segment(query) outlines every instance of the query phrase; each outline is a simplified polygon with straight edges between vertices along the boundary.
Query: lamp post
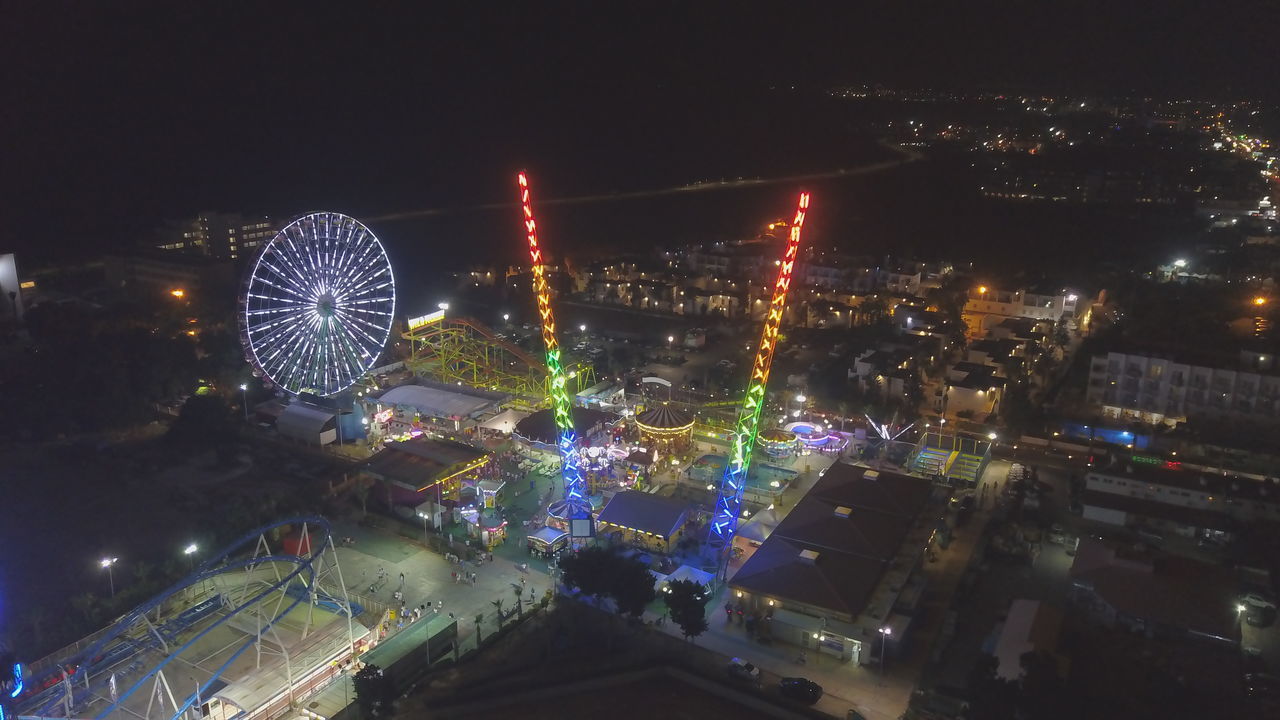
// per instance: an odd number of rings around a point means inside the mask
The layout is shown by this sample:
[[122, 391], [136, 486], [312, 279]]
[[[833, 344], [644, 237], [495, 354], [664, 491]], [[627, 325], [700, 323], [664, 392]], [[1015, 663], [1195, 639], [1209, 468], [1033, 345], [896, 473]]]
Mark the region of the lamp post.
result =
[[241, 384], [239, 387], [242, 392], [242, 406], [243, 408], [245, 421], [248, 422], [249, 418], [247, 403], [247, 384]]
[[189, 570], [193, 570], [194, 562], [194, 557], [198, 550], [198, 545], [194, 542], [187, 545], [183, 550], [183, 554], [187, 557], [189, 564]]
[[882, 678], [885, 674], [885, 650], [888, 640], [892, 632], [891, 627], [885, 626], [878, 629], [882, 636], [881, 645], [881, 664]]
[[114, 598], [114, 592], [113, 567], [118, 561], [118, 557], [111, 557], [109, 558], [103, 558], [100, 562], [101, 567], [107, 570], [108, 574], [110, 594]]

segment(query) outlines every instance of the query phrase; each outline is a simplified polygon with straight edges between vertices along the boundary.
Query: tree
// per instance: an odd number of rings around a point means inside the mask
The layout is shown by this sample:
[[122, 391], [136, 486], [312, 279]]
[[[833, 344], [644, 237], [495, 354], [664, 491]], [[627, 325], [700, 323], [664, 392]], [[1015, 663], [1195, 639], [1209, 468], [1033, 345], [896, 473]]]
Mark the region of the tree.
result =
[[678, 580], [668, 584], [664, 600], [673, 621], [679, 625], [686, 639], [694, 639], [709, 628], [705, 615], [705, 606], [710, 598], [704, 585], [691, 580]]
[[577, 588], [582, 594], [596, 598], [613, 597], [619, 611], [637, 617], [642, 614], [645, 606], [655, 598], [652, 576], [644, 564], [634, 559], [621, 556], [613, 548], [589, 547], [561, 561], [564, 585]]
[[363, 716], [368, 717], [375, 717], [388, 714], [395, 696], [394, 686], [391, 680], [378, 665], [367, 665], [353, 676], [353, 684]]
[[643, 614], [646, 606], [656, 598], [653, 576], [645, 565], [635, 560], [618, 557], [619, 563], [613, 574], [610, 593], [614, 599], [619, 613], [638, 618]]
[[618, 557], [612, 549], [601, 547], [588, 547], [566, 557], [560, 563], [563, 573], [563, 581], [565, 585], [576, 588], [583, 594], [597, 599], [607, 595], [610, 586], [609, 573], [614, 559]]
[[71, 598], [71, 603], [72, 607], [83, 614], [86, 624], [93, 625], [97, 613], [98, 597], [91, 592], [85, 592]]
[[367, 500], [371, 490], [373, 481], [362, 476], [357, 478], [353, 485], [353, 491], [361, 505], [362, 517], [367, 516]]
[[193, 395], [183, 405], [179, 415], [167, 433], [166, 439], [175, 444], [193, 447], [211, 447], [223, 455], [230, 447], [235, 434], [235, 425], [228, 405], [220, 396], [211, 393]]

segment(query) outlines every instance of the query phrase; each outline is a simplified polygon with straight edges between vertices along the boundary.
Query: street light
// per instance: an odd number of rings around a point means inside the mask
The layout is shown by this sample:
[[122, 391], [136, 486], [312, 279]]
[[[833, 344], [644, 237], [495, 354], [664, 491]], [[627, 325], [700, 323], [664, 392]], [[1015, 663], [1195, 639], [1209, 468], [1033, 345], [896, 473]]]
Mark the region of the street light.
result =
[[580, 332], [586, 333], [587, 328], [586, 324], [580, 324], [579, 327]]
[[112, 557], [108, 558], [103, 558], [100, 562], [101, 567], [107, 570], [109, 579], [110, 596], [114, 598], [114, 593], [113, 566], [118, 562], [119, 558], [117, 557]]
[[510, 317], [510, 313], [504, 313], [502, 317], [504, 321], [504, 322], [509, 321]]
[[198, 545], [194, 542], [187, 545], [183, 550], [183, 554], [187, 557], [189, 564], [189, 569], [193, 569], [194, 561], [194, 556], [198, 551]]
[[991, 432], [987, 435], [990, 440], [994, 441], [996, 440], [998, 436], [996, 432]]
[[241, 384], [239, 387], [242, 392], [242, 404], [244, 412], [245, 421], [247, 422], [249, 418], [247, 403], [247, 384]]
[[796, 402], [800, 403], [804, 403], [807, 401], [807, 397], [803, 394], [797, 394], [795, 397]]
[[669, 335], [667, 339], [667, 340], [669, 344], [674, 343], [675, 339], [673, 335]]
[[881, 663], [882, 677], [885, 673], [885, 647], [892, 632], [891, 628], [887, 626], [879, 628], [879, 632], [882, 634], [881, 649]]
[[437, 307], [441, 310], [448, 310], [450, 306], [448, 302], [439, 302]]

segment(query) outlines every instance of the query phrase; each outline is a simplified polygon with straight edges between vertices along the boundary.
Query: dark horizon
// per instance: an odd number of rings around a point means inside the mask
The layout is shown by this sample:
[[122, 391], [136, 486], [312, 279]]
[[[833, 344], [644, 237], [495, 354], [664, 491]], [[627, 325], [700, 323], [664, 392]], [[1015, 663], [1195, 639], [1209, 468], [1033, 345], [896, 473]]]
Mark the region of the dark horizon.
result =
[[[38, 258], [84, 257], [129, 244], [167, 221], [207, 210], [286, 214], [324, 206], [363, 216], [506, 201], [508, 177], [521, 166], [543, 176], [546, 196], [632, 191], [691, 181], [734, 165], [743, 176], [819, 171], [840, 167], [840, 126], [812, 110], [822, 87], [863, 83], [889, 86], [1266, 99], [1279, 85], [1261, 33], [1263, 9], [1246, 2], [1237, 12], [1211, 4], [1177, 13], [1090, 3], [1049, 14], [1000, 4], [875, 12], [819, 5], [785, 9], [712, 4], [689, 8], [677, 3], [586, 10], [573, 5], [361, 14], [303, 5], [248, 14], [229, 7], [128, 9], [31, 2], [6, 8], [4, 129], [12, 141], [4, 167], [8, 218], [0, 245]], [[1240, 13], [1259, 18], [1240, 27]]]

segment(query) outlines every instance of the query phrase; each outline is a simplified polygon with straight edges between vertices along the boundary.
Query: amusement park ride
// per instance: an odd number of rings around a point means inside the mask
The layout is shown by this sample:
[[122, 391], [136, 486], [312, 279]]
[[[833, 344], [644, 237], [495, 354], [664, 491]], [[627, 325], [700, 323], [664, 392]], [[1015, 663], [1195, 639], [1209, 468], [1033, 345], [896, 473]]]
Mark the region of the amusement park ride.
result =
[[708, 545], [719, 553], [721, 564], [726, 560], [738, 522], [751, 459], [759, 430], [759, 421], [764, 405], [766, 388], [801, 236], [801, 232], [811, 197], [806, 191], [800, 194], [797, 210], [792, 224], [774, 288], [761, 339], [746, 392], [743, 397], [732, 439], [732, 446], [727, 464], [717, 492], [717, 500], [708, 535]]
[[538, 239], [536, 221], [533, 214], [528, 179], [525, 172], [517, 174], [524, 224], [533, 273], [533, 288], [536, 295], [549, 378], [549, 392], [558, 434], [558, 445], [564, 486], [563, 497], [548, 508], [548, 514], [568, 520], [571, 537], [589, 537], [593, 535], [592, 508], [587, 493], [587, 486], [579, 464], [576, 432], [573, 423], [572, 408], [567, 389], [567, 375], [562, 363], [562, 352], [558, 344], [549, 288], [546, 280], [542, 254]]
[[[449, 383], [459, 382], [477, 388], [507, 393], [530, 408], [541, 406], [551, 397], [551, 377], [545, 364], [520, 348], [498, 337], [492, 329], [471, 318], [450, 318], [442, 310], [410, 320], [402, 337], [410, 343], [409, 365], [415, 372]], [[566, 360], [563, 364], [567, 380], [567, 392], [575, 394], [595, 383], [595, 372], [592, 364]]]

